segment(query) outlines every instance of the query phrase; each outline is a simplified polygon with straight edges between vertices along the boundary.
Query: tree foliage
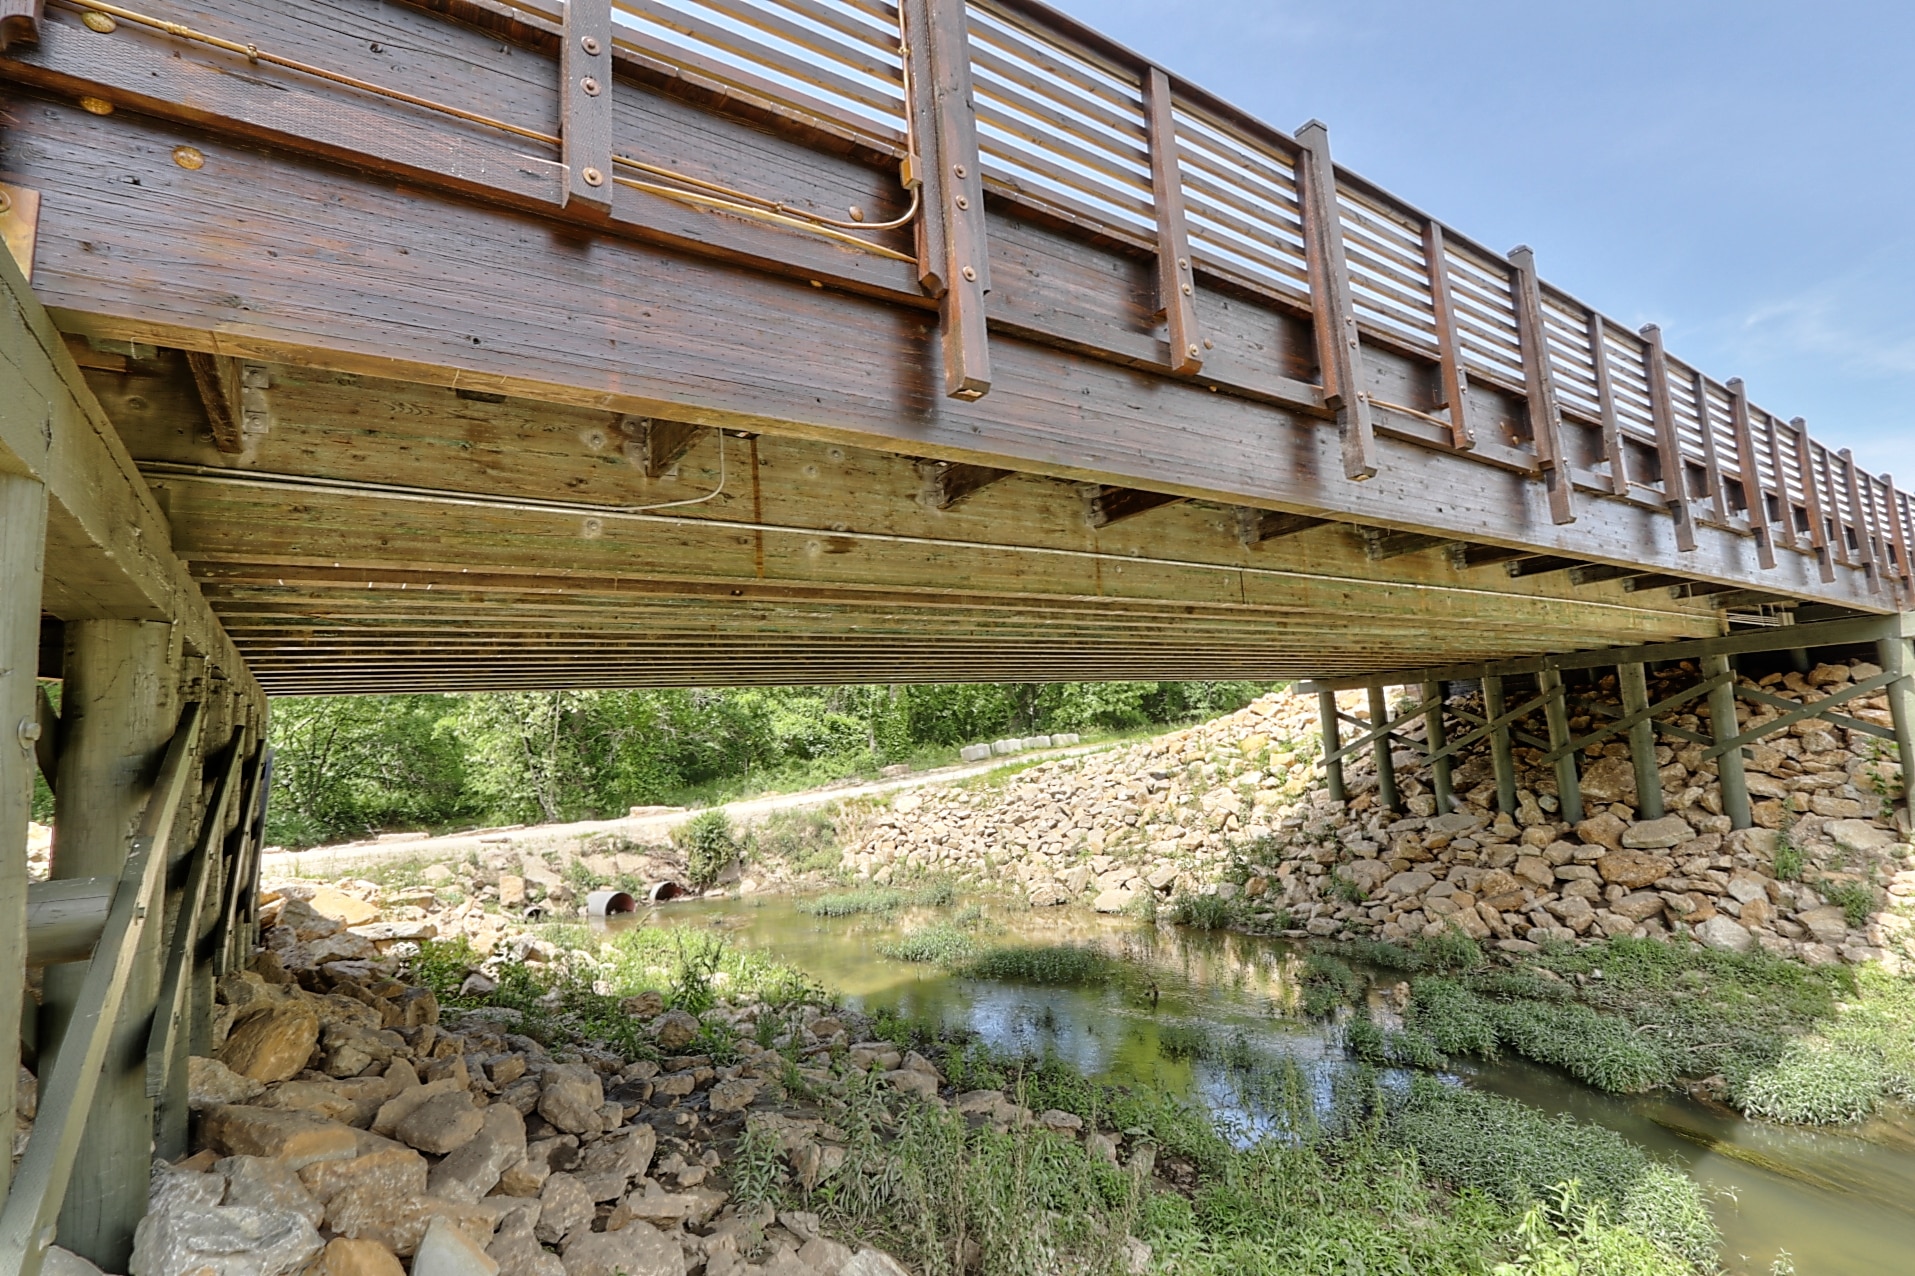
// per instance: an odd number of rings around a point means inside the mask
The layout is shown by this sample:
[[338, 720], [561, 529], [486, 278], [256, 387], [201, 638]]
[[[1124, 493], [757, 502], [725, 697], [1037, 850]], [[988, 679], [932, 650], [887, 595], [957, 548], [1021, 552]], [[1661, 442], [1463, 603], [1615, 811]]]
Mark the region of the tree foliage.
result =
[[956, 684], [703, 690], [628, 690], [287, 698], [274, 701], [271, 734], [276, 759], [268, 837], [282, 845], [307, 845], [390, 829], [606, 818], [643, 804], [686, 804], [753, 789], [806, 786], [863, 774], [895, 761], [943, 761], [958, 746], [1012, 734], [1124, 731], [1212, 716], [1239, 707], [1268, 686], [1244, 682], [1115, 682], [1051, 684]]

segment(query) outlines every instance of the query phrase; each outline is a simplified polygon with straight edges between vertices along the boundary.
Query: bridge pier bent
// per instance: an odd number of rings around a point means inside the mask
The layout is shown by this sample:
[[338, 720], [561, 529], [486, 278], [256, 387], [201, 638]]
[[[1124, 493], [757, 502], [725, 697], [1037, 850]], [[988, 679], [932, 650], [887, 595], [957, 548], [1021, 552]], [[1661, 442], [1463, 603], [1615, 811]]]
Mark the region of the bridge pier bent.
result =
[[[1661, 811], [1655, 750], [1676, 740], [1716, 758], [1731, 823], [1751, 819], [1737, 752], [1813, 713], [1875, 737], [1915, 774], [1915, 507], [1893, 482], [1668, 350], [1546, 282], [1529, 248], [1494, 251], [1335, 162], [1321, 122], [1287, 134], [1040, 4], [1011, 0], [736, 0], [737, 23], [632, 23], [601, 0], [124, 0], [11, 0], [0, 33], [0, 687], [0, 1113], [24, 1058], [41, 1095], [32, 1137], [0, 1211], [0, 1276], [33, 1276], [52, 1242], [123, 1267], [150, 1159], [187, 1148], [186, 1059], [213, 1049], [213, 978], [252, 959], [272, 694], [981, 680], [1315, 679], [1332, 794], [1367, 751], [1381, 807], [1454, 802], [1453, 758], [1487, 739], [1498, 807], [1518, 810], [1517, 749], [1547, 761], [1565, 814], [1576, 811], [1582, 751], [1626, 739], [1646, 816]], [[1744, 729], [1737, 713], [1767, 693], [1734, 680], [1735, 664], [1856, 646], [1877, 651], [1890, 722], [1848, 717], [1836, 695]], [[53, 789], [52, 877], [32, 881], [24, 836], [37, 771]], [[1692, 661], [1692, 681], [1651, 705], [1647, 671]], [[1362, 692], [1370, 715], [1337, 709], [1336, 691]], [[1619, 704], [1586, 692], [1614, 668]]]

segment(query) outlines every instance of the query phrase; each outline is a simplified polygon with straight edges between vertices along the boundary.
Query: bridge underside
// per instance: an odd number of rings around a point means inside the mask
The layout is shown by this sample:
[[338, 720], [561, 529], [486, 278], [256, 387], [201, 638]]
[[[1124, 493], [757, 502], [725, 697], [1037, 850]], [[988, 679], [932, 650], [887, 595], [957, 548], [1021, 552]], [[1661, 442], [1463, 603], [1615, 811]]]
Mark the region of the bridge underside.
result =
[[[269, 692], [876, 681], [1270, 677], [1333, 674], [1718, 633], [1721, 613], [1705, 598], [1675, 601], [1666, 589], [1626, 593], [1619, 581], [1573, 589], [1561, 575], [1512, 578], [1502, 563], [1468, 569], [1447, 542], [1377, 560], [1361, 529], [1328, 521], [1259, 543], [1239, 507], [1211, 501], [1170, 502], [1099, 527], [1101, 487], [1016, 473], [938, 507], [968, 472], [890, 452], [794, 437], [636, 423], [617, 413], [269, 364], [271, 427], [236, 458], [217, 451], [184, 357], [167, 350], [86, 374], [169, 515], [174, 545], [248, 664]], [[647, 462], [673, 445], [685, 449], [647, 478]]]

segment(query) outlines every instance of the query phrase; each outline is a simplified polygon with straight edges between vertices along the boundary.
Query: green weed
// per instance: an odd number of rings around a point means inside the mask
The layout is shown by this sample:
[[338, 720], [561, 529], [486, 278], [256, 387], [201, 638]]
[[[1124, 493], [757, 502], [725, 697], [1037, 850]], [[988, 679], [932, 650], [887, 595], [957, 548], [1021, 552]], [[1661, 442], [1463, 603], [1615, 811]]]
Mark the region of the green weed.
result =
[[705, 890], [714, 884], [719, 876], [738, 859], [741, 851], [729, 818], [721, 808], [701, 812], [672, 830], [672, 842], [686, 854], [688, 883], [698, 890]]
[[1241, 902], [1214, 894], [1193, 894], [1179, 893], [1172, 901], [1170, 908], [1170, 920], [1176, 925], [1204, 931], [1227, 930], [1242, 921], [1246, 912]]

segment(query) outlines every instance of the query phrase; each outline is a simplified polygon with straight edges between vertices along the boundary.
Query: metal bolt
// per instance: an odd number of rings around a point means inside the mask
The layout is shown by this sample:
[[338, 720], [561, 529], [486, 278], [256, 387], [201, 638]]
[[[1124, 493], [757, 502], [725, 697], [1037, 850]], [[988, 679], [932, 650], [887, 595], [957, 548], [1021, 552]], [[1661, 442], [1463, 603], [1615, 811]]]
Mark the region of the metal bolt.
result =
[[0, 215], [3, 215], [11, 211], [13, 202], [10, 194], [0, 190]]
[[1210, 349], [1214, 348], [1214, 340], [1206, 337], [1203, 341], [1203, 347], [1206, 349]]
[[1187, 347], [1187, 352], [1190, 356], [1194, 357], [1199, 355], [1199, 346], [1193, 343]]
[[961, 179], [965, 178], [967, 174], [965, 166], [961, 164], [955, 164], [953, 168], [954, 175]]
[[588, 35], [581, 38], [581, 46], [586, 55], [597, 56], [601, 50], [601, 43], [596, 37]]
[[41, 738], [42, 728], [39, 722], [33, 719], [23, 719], [18, 726], [18, 736], [22, 748], [31, 751], [35, 743]]
[[1190, 269], [1188, 258], [1180, 257], [1177, 262], [1179, 269], [1186, 270]]
[[1194, 293], [1192, 285], [1187, 283], [1181, 286], [1181, 293], [1186, 296], [1192, 296]]
[[113, 17], [107, 14], [95, 11], [89, 11], [83, 15], [82, 22], [88, 29], [101, 34], [111, 33], [117, 29], [117, 23]]
[[110, 115], [114, 109], [113, 103], [101, 98], [90, 96], [84, 96], [79, 99], [79, 106], [89, 113], [101, 116]]
[[202, 152], [193, 146], [182, 145], [175, 148], [172, 152], [172, 157], [177, 166], [190, 171], [199, 170], [204, 166], [205, 158]]
[[968, 197], [962, 195], [958, 195], [955, 200], [956, 206], [961, 210], [965, 210], [970, 207]]
[[587, 167], [582, 170], [582, 176], [587, 185], [594, 187], [602, 186], [604, 179], [602, 172], [594, 167]]
[[962, 268], [961, 272], [962, 276], [966, 281], [975, 282], [977, 278], [977, 273], [973, 267], [967, 265]]
[[581, 87], [588, 96], [597, 96], [600, 92], [600, 84], [596, 78], [588, 76], [581, 79]]

